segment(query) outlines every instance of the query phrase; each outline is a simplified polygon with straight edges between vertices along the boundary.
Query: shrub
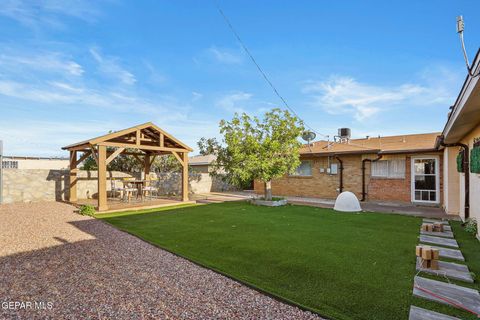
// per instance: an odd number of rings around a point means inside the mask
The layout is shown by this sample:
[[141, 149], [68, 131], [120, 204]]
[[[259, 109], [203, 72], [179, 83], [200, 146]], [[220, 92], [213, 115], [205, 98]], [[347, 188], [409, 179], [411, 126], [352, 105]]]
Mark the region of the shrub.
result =
[[79, 212], [81, 215], [92, 216], [96, 213], [95, 207], [91, 205], [83, 205], [79, 207]]
[[457, 171], [460, 172], [465, 172], [464, 167], [464, 161], [465, 151], [462, 149], [458, 154], [456, 159], [457, 167]]
[[466, 231], [475, 235], [477, 234], [478, 227], [477, 226], [477, 222], [475, 218], [470, 218], [466, 220], [465, 225], [465, 231]]
[[471, 152], [470, 161], [470, 172], [475, 173], [480, 173], [480, 147], [474, 147]]

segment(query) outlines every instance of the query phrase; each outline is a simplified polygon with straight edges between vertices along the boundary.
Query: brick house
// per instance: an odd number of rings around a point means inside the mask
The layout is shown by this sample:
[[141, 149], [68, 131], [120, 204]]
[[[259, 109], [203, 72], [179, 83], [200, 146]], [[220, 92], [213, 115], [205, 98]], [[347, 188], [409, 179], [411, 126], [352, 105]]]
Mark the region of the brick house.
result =
[[[286, 196], [313, 197], [327, 199], [334, 199], [342, 191], [350, 191], [355, 193], [359, 199], [367, 201], [381, 201], [441, 205], [443, 196], [442, 191], [442, 174], [443, 151], [436, 148], [435, 143], [440, 133], [428, 133], [382, 137], [369, 137], [362, 139], [351, 139], [345, 138], [338, 142], [318, 141], [302, 147], [300, 152], [301, 156], [301, 164], [294, 174], [285, 176], [272, 182], [272, 191], [274, 195]], [[264, 190], [264, 183], [255, 180], [255, 192], [261, 194]]]

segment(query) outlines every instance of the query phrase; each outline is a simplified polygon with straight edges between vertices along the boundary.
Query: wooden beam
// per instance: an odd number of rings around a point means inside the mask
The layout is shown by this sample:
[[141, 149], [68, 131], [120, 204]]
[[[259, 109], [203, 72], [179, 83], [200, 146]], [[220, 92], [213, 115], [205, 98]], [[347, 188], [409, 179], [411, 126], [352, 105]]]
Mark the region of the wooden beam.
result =
[[183, 155], [183, 159], [182, 178], [182, 201], [188, 201], [189, 199], [188, 194], [189, 196], [189, 183], [188, 164], [188, 153], [184, 151]]
[[138, 128], [136, 131], [136, 138], [135, 142], [136, 146], [140, 146], [141, 142], [141, 132]]
[[103, 142], [98, 144], [98, 146], [106, 146], [115, 147], [132, 148], [142, 150], [164, 151], [172, 152], [173, 151], [180, 152], [184, 152], [188, 151], [188, 150], [180, 148], [162, 147], [154, 146], [150, 146], [144, 145], [138, 146], [134, 144], [123, 143], [113, 142]]
[[91, 152], [94, 159], [97, 165], [98, 168], [98, 157], [95, 149], [94, 146], [89, 147], [91, 148]]
[[165, 138], [163, 133], [161, 131], [159, 134], [159, 145], [160, 147], [164, 147], [164, 138]]
[[77, 164], [77, 151], [73, 150], [71, 151], [70, 152], [70, 172], [69, 177], [70, 175], [69, 188], [69, 201], [71, 202], [75, 202], [78, 200], [77, 197], [77, 171], [78, 173]]
[[87, 157], [91, 155], [92, 151], [91, 153], [91, 150], [86, 150], [88, 151], [84, 151], [83, 155], [77, 160], [77, 165], [84, 161]]
[[106, 185], [107, 181], [106, 170], [106, 146], [99, 146], [98, 149], [98, 210], [103, 211], [108, 209], [107, 200], [107, 190]]
[[181, 164], [183, 167], [184, 165], [184, 160], [180, 157], [178, 153], [174, 151], [172, 151], [172, 153], [175, 157]]
[[124, 148], [119, 148], [115, 150], [106, 160], [106, 165], [107, 165], [112, 161], [121, 153], [126, 149]]

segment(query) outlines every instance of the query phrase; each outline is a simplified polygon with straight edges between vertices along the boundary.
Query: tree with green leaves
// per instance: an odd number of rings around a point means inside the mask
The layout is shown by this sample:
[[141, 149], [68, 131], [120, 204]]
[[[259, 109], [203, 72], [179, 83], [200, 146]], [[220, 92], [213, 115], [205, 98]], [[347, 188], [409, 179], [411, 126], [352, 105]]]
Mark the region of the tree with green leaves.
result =
[[262, 121], [256, 117], [251, 117], [244, 113], [240, 115], [236, 113], [231, 121], [221, 120], [220, 125], [220, 132], [223, 136], [222, 144], [214, 138], [207, 139], [203, 137], [198, 143], [201, 155], [213, 154], [217, 156], [213, 164], [213, 175], [221, 171], [232, 184], [241, 185], [253, 180], [261, 180], [265, 186], [265, 200], [272, 200], [271, 184], [273, 179], [281, 177], [289, 173], [293, 173], [300, 164], [299, 151], [301, 144], [298, 139], [304, 130], [303, 122], [287, 111], [276, 108], [264, 114]]

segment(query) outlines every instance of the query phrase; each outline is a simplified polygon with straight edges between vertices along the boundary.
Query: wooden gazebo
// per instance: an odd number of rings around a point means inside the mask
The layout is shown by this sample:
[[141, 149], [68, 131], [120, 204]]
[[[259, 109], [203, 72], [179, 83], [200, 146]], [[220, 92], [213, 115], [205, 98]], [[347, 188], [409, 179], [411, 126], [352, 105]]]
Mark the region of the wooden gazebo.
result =
[[137, 159], [143, 162], [145, 177], [149, 174], [151, 165], [157, 155], [173, 154], [182, 166], [182, 201], [188, 201], [188, 154], [192, 149], [151, 122], [142, 124], [63, 147], [62, 149], [70, 151], [70, 177], [69, 202], [77, 202], [77, 174], [78, 170], [77, 165], [84, 161], [88, 156], [93, 155], [98, 167], [98, 210], [103, 211], [108, 210], [107, 197], [107, 165], [120, 154], [127, 154], [135, 156]]

